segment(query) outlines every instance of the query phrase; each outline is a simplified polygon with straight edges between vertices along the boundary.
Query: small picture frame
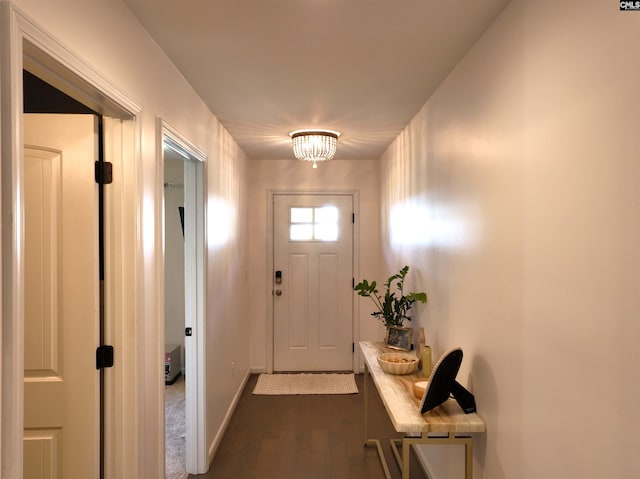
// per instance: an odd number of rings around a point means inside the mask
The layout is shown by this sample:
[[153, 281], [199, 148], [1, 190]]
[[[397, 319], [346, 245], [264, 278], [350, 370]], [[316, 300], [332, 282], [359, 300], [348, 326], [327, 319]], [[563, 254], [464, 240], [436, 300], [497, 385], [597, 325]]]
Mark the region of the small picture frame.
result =
[[390, 348], [404, 351], [408, 351], [411, 349], [413, 334], [413, 329], [408, 327], [396, 326], [388, 326], [385, 338], [385, 346]]

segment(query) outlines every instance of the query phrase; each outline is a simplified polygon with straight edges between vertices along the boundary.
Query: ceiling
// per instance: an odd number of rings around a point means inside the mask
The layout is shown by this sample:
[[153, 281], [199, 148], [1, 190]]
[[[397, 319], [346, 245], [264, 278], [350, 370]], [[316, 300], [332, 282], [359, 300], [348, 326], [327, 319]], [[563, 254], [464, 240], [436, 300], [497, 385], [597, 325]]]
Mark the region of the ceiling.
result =
[[377, 159], [418, 111], [437, 87], [488, 27], [510, 0], [191, 0], [187, 2], [172, 0], [124, 0], [133, 13], [251, 159], [293, 158], [289, 131], [312, 127], [342, 131], [336, 159]]

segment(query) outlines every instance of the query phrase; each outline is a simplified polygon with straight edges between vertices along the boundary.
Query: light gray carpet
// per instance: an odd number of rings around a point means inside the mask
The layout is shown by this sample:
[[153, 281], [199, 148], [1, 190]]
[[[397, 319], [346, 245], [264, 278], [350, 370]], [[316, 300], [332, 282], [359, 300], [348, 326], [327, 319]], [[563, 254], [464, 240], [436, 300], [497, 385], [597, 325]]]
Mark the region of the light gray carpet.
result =
[[180, 376], [173, 385], [169, 385], [165, 386], [165, 475], [166, 479], [184, 479], [188, 477], [185, 469], [186, 447], [186, 421], [185, 398], [185, 383], [184, 376]]
[[342, 373], [304, 373], [296, 374], [292, 373], [290, 374], [261, 374], [258, 378], [253, 394], [260, 395], [310, 395], [333, 394], [353, 394], [358, 393], [354, 374]]

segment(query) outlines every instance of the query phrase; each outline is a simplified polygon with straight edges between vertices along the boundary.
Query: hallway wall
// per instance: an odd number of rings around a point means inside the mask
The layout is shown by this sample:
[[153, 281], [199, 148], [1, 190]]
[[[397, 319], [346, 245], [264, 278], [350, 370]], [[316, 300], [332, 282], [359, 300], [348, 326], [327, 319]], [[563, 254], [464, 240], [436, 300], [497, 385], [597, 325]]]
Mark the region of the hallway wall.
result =
[[139, 416], [130, 418], [139, 435], [139, 451], [127, 450], [127, 457], [117, 459], [135, 469], [125, 471], [123, 477], [154, 479], [164, 476], [163, 459], [163, 365], [162, 230], [162, 174], [159, 163], [157, 118], [160, 118], [208, 156], [205, 170], [209, 225], [207, 255], [206, 368], [211, 380], [207, 391], [206, 426], [207, 446], [211, 449], [249, 367], [244, 340], [247, 314], [243, 293], [246, 283], [246, 231], [245, 194], [246, 156], [122, 2], [118, 0], [15, 0], [14, 4], [58, 40], [135, 102], [143, 107], [138, 120], [139, 162], [136, 179], [139, 189], [139, 251], [142, 267], [136, 272], [143, 287], [136, 303], [139, 314], [135, 329], [140, 336], [133, 344], [142, 345], [137, 364], [125, 364], [117, 367], [139, 368]]
[[[265, 371], [268, 363], [267, 344], [273, 338], [267, 338], [268, 322], [272, 321], [270, 296], [273, 273], [267, 270], [272, 252], [267, 248], [271, 232], [268, 211], [269, 190], [295, 192], [311, 191], [315, 192], [348, 191], [359, 191], [360, 214], [356, 221], [360, 227], [360, 240], [353, 246], [360, 256], [360, 277], [371, 277], [377, 275], [380, 262], [379, 219], [379, 189], [378, 160], [333, 160], [313, 170], [309, 163], [291, 159], [276, 160], [251, 160], [248, 174], [249, 228], [249, 262], [251, 266], [250, 288], [252, 292], [249, 316], [250, 320], [251, 370], [256, 371]], [[379, 324], [370, 317], [368, 308], [356, 309], [354, 321], [362, 340], [380, 339], [383, 335]]]
[[[627, 429], [640, 422], [637, 405], [640, 389], [636, 378], [637, 340], [640, 335], [640, 297], [637, 293], [640, 264], [640, 208], [638, 143], [634, 136], [640, 110], [640, 65], [636, 46], [640, 44], [640, 14], [618, 11], [618, 2], [514, 0], [441, 86], [383, 156], [381, 177], [383, 184], [382, 215], [383, 245], [388, 271], [407, 261], [416, 271], [411, 283], [427, 290], [430, 302], [417, 313], [437, 356], [457, 344], [466, 353], [459, 379], [475, 393], [479, 412], [487, 423], [487, 434], [477, 436], [474, 476], [494, 479], [638, 477], [640, 436]], [[450, 477], [453, 461], [439, 461], [428, 453], [440, 478]]]

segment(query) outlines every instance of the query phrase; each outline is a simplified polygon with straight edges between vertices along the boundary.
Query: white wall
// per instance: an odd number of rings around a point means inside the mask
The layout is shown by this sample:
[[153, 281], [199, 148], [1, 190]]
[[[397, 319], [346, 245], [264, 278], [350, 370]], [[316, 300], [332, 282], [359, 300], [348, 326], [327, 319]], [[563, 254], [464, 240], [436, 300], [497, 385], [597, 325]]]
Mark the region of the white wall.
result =
[[[245, 155], [120, 0], [16, 0], [14, 4], [135, 102], [142, 106], [142, 114], [138, 117], [139, 129], [140, 164], [138, 181], [142, 206], [140, 214], [140, 249], [142, 268], [137, 272], [144, 287], [144, 296], [137, 298], [137, 309], [140, 313], [136, 330], [144, 339], [144, 347], [138, 356], [139, 363], [119, 367], [140, 367], [140, 417], [130, 419], [138, 422], [140, 438], [140, 462], [136, 477], [154, 479], [163, 476], [162, 369], [164, 339], [161, 292], [163, 281], [161, 262], [161, 207], [162, 191], [156, 120], [160, 118], [206, 154], [208, 221], [211, 226], [208, 233], [207, 316], [207, 366], [210, 378], [207, 405], [207, 443], [212, 445], [249, 366], [244, 340], [247, 314], [242, 294], [246, 285], [245, 240]], [[220, 222], [220, 205], [224, 205], [224, 221]], [[234, 375], [228, 368], [229, 363], [235, 363]], [[225, 228], [222, 236], [218, 226]]]
[[[218, 124], [213, 133], [214, 142], [213, 160], [207, 163], [208, 183], [206, 187], [209, 192], [207, 203], [208, 244], [206, 253], [207, 257], [208, 279], [206, 298], [207, 312], [206, 368], [209, 385], [207, 390], [208, 402], [208, 434], [221, 432], [218, 426], [228, 419], [229, 407], [249, 371], [249, 356], [247, 348], [248, 307], [246, 298], [248, 281], [247, 258], [247, 190], [245, 180], [247, 173], [247, 161], [228, 161], [228, 159], [244, 159], [244, 155], [226, 131]], [[210, 442], [222, 438], [209, 436]]]
[[[640, 42], [640, 13], [618, 11], [618, 2], [586, 1], [513, 1], [442, 85], [384, 155], [382, 164], [383, 198], [382, 203], [383, 245], [388, 269], [405, 260], [416, 269], [415, 283], [429, 291], [429, 303], [418, 316], [437, 355], [458, 344], [465, 352], [460, 378], [476, 395], [479, 413], [487, 423], [487, 435], [477, 437], [474, 476], [494, 479], [638, 477], [640, 436], [632, 430], [640, 421], [637, 405], [640, 395], [635, 368], [638, 358], [636, 342], [640, 336], [639, 254], [640, 234], [640, 159], [636, 132], [640, 110], [640, 61], [636, 50]], [[390, 227], [407, 214], [417, 221], [403, 232]]]
[[[268, 261], [272, 254], [267, 248], [269, 240], [267, 235], [272, 233], [268, 213], [269, 191], [358, 191], [360, 216], [355, 219], [360, 228], [360, 238], [353, 247], [360, 257], [360, 277], [372, 277], [378, 274], [380, 244], [379, 237], [379, 187], [378, 162], [374, 160], [333, 160], [313, 170], [309, 163], [291, 159], [275, 160], [250, 160], [248, 201], [251, 206], [249, 210], [249, 261], [251, 266], [250, 287], [250, 327], [249, 334], [251, 349], [251, 369], [255, 371], [265, 371], [268, 363], [268, 343], [273, 339], [267, 337], [268, 326], [272, 319], [271, 303], [270, 299], [273, 271], [267, 271]], [[369, 316], [370, 306], [360, 307], [359, 301], [356, 306], [354, 321], [362, 340], [380, 339], [383, 335], [377, 323]]]

